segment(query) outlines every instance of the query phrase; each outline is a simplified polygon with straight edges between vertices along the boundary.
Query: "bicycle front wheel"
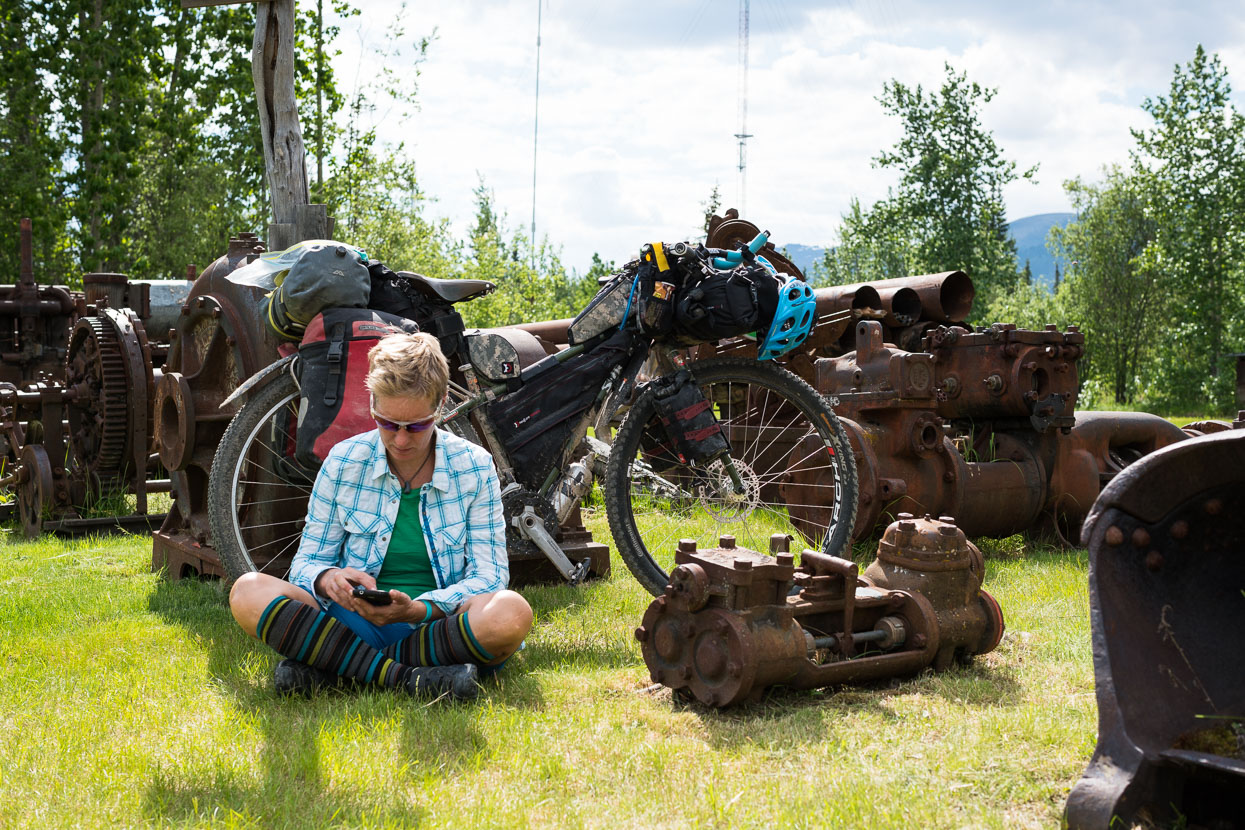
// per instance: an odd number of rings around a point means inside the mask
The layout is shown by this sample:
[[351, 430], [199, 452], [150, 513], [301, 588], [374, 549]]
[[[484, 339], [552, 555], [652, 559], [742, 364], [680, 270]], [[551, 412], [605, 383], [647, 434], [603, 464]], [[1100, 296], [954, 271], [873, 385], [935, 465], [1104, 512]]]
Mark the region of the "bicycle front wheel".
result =
[[848, 546], [857, 508], [856, 466], [845, 432], [827, 401], [805, 382], [781, 367], [748, 359], [718, 358], [688, 364], [688, 368], [712, 406], [730, 446], [730, 455], [746, 487], [737, 495], [721, 459], [705, 466], [681, 461], [668, 448], [669, 442], [657, 417], [651, 389], [634, 401], [614, 440], [604, 484], [607, 515], [613, 539], [625, 564], [649, 592], [657, 596], [665, 589], [679, 539], [695, 539], [699, 548], [718, 547], [721, 535], [735, 536], [736, 545], [767, 554], [771, 535], [784, 532], [811, 548], [837, 555]]

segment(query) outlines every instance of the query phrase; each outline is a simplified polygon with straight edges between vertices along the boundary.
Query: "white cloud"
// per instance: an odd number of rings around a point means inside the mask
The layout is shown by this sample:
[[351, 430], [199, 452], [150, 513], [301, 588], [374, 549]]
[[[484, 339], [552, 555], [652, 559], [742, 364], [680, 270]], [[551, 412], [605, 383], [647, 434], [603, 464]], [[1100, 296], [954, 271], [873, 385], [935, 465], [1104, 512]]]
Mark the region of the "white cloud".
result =
[[[870, 160], [897, 139], [901, 130], [875, 100], [888, 78], [937, 89], [947, 61], [972, 80], [1000, 90], [982, 118], [1021, 170], [1039, 162], [1039, 184], [1016, 183], [1005, 192], [1010, 217], [1069, 209], [1061, 184], [1073, 176], [1095, 178], [1104, 164], [1125, 161], [1132, 141], [1127, 129], [1147, 124], [1142, 99], [1165, 93], [1174, 64], [1189, 60], [1198, 41], [1219, 52], [1240, 86], [1245, 84], [1245, 34], [1236, 5], [1215, 0], [1191, 9], [1164, 2], [1008, 4], [871, 0], [829, 4], [764, 0], [752, 4], [747, 216], [773, 231], [777, 243], [828, 244], [853, 195], [867, 204], [885, 195], [894, 174], [871, 167]], [[595, 250], [610, 259], [626, 258], [644, 241], [688, 237], [699, 224], [698, 209], [716, 182], [728, 207], [737, 201], [737, 4], [723, 0], [640, 0], [622, 6], [544, 1], [536, 232], [563, 246], [565, 262], [582, 270]], [[379, 128], [383, 138], [411, 146], [426, 193], [438, 200], [434, 207], [464, 231], [473, 217], [472, 191], [481, 175], [514, 228], [528, 226], [531, 209], [536, 3], [462, 0], [454, 3], [413, 3], [407, 16], [409, 39], [438, 30], [419, 82], [420, 111], [403, 123], [393, 112]], [[373, 45], [398, 8], [397, 2], [370, 2], [360, 24]], [[338, 64], [343, 84], [355, 77], [360, 46], [347, 30]]]

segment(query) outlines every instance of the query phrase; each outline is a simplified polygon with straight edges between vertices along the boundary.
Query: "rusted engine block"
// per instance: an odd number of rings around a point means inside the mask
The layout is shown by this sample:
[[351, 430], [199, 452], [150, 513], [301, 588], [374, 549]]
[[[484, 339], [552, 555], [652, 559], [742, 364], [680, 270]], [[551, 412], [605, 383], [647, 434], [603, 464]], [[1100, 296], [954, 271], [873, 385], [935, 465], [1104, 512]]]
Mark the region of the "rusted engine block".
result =
[[722, 537], [719, 548], [699, 551], [691, 540], [680, 542], [667, 591], [650, 605], [636, 634], [652, 679], [710, 706], [723, 707], [759, 697], [767, 688], [777, 685], [806, 689], [913, 674], [930, 665], [937, 670], [993, 649], [1001, 639], [1005, 623], [999, 606], [982, 588], [982, 557], [952, 522], [906, 516], [886, 530], [876, 559], [861, 576], [856, 562], [805, 549], [798, 568], [787, 548], [790, 538], [780, 535], [771, 539], [771, 556], [735, 546], [733, 537]]
[[[860, 320], [855, 325], [855, 349], [841, 356], [814, 360], [809, 380], [830, 399], [842, 419], [857, 458], [860, 487], [856, 535], [859, 539], [901, 511], [954, 515], [969, 536], [1004, 536], [1031, 528], [1046, 528], [1070, 542], [1077, 542], [1079, 526], [1102, 485], [1132, 461], [1189, 435], [1160, 417], [1139, 413], [1075, 413], [1078, 384], [1076, 362], [1084, 351], [1084, 336], [1072, 326], [1067, 330], [1024, 331], [1002, 323], [975, 331], [944, 324], [925, 330], [919, 351], [906, 351], [884, 341], [886, 330], [880, 321]], [[819, 483], [791, 475], [781, 489], [794, 514], [815, 520], [818, 507], [807, 507], [806, 486]], [[794, 457], [808, 448], [797, 447]]]

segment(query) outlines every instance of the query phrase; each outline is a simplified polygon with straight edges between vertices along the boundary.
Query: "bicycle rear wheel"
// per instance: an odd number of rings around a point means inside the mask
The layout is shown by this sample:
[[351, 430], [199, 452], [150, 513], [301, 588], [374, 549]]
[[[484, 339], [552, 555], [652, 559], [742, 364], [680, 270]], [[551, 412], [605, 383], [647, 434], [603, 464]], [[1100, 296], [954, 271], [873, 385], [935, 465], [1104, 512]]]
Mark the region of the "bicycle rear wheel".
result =
[[208, 514], [214, 546], [231, 581], [248, 572], [257, 571], [288, 579], [289, 568], [300, 541], [315, 472], [301, 467], [293, 456], [300, 392], [293, 377], [285, 371], [264, 386], [255, 397], [248, 401], [231, 421], [222, 438], [210, 472], [208, 487]]
[[709, 401], [730, 444], [731, 456], [746, 486], [743, 496], [736, 496], [721, 460], [705, 466], [682, 462], [664, 446], [668, 442], [655, 413], [652, 391], [645, 391], [635, 401], [615, 437], [603, 485], [611, 534], [626, 565], [649, 592], [657, 596], [665, 589], [679, 539], [695, 539], [699, 548], [718, 547], [720, 535], [734, 535], [737, 545], [767, 554], [771, 534], [786, 533], [811, 548], [837, 555], [848, 547], [857, 509], [856, 467], [846, 434], [827, 401], [802, 380], [781, 367], [748, 359], [719, 358], [691, 363], [688, 367]]

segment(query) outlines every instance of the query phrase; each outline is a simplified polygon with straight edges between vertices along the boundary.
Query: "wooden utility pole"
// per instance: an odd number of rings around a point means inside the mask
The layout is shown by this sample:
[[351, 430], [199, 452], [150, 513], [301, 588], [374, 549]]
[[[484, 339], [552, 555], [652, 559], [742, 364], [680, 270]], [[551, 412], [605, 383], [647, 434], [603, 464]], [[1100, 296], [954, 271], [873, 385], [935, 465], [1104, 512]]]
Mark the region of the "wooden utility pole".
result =
[[266, 173], [273, 210], [273, 221], [268, 228], [268, 249], [282, 250], [302, 240], [331, 237], [333, 223], [324, 204], [310, 204], [304, 145], [298, 119], [294, 80], [295, 0], [180, 0], [183, 8], [251, 3], [257, 4], [252, 56], [252, 71], [259, 111]]

